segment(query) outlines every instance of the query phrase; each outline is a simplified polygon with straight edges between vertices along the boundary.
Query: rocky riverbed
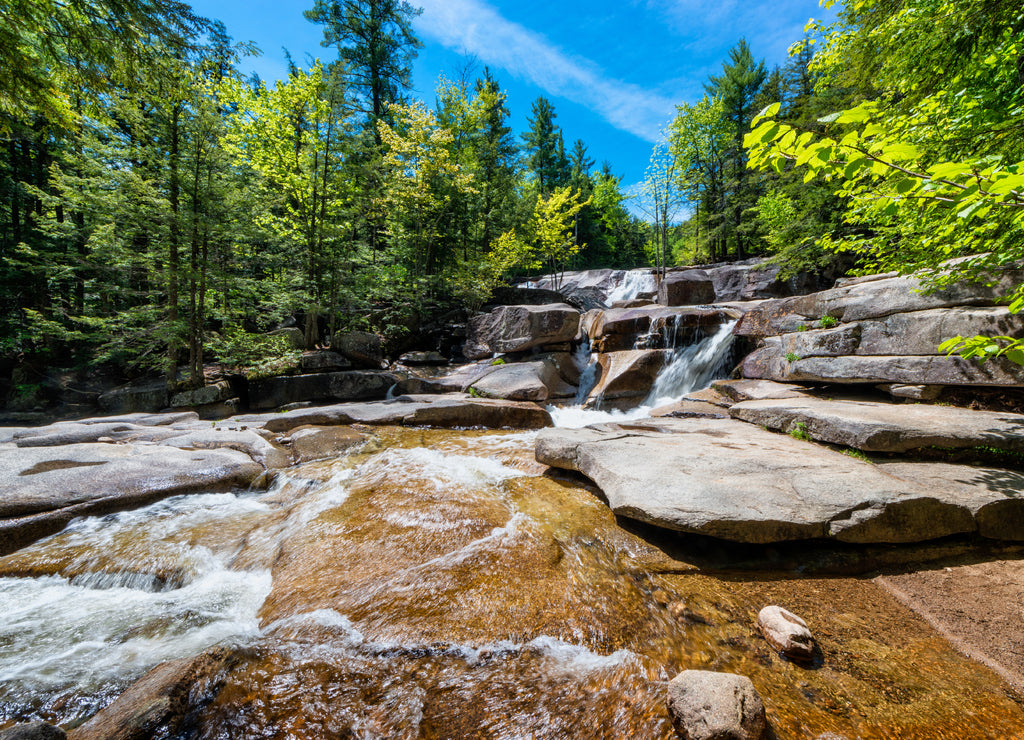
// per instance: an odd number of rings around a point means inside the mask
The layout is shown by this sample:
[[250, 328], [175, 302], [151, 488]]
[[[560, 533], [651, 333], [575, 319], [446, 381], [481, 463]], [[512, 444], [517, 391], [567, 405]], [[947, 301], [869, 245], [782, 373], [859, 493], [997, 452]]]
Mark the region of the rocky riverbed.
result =
[[[409, 354], [386, 368], [372, 339], [353, 337], [303, 361], [303, 374], [264, 381], [249, 413], [204, 420], [215, 404], [238, 410], [226, 382], [176, 397], [180, 408], [0, 430], [0, 614], [9, 615], [0, 627], [0, 731], [36, 719], [62, 726], [72, 738], [358, 737], [674, 737], [695, 689], [709, 703], [724, 691], [705, 671], [746, 677], [763, 704], [769, 736], [820, 738], [1011, 738], [1024, 729], [1020, 556], [1024, 555], [1024, 415], [932, 403], [982, 387], [1012, 394], [1023, 384], [1019, 367], [1000, 366], [981, 371], [930, 353], [948, 331], [1022, 331], [985, 286], [920, 297], [912, 279], [881, 275], [806, 296], [750, 265], [679, 272], [658, 286], [649, 274], [570, 276], [560, 302], [498, 307], [471, 320], [460, 365], [433, 351]], [[784, 659], [786, 625], [800, 624], [809, 655]], [[763, 614], [792, 616], [765, 628]], [[736, 364], [748, 378], [726, 379]]]

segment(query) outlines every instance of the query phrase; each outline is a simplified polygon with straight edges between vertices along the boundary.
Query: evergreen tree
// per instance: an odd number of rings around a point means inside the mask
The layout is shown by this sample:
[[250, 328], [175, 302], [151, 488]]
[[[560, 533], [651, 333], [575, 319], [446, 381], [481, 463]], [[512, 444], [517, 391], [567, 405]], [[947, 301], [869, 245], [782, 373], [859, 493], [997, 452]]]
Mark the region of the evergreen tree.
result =
[[560, 130], [554, 121], [557, 116], [550, 101], [542, 96], [532, 103], [531, 116], [528, 122], [529, 128], [522, 136], [524, 140], [528, 166], [536, 181], [539, 194], [546, 195], [559, 185], [565, 169], [566, 161], [563, 141]]
[[413, 32], [412, 21], [421, 11], [404, 0], [316, 0], [313, 8], [305, 12], [306, 19], [324, 26], [323, 47], [337, 47], [340, 61], [350, 76], [350, 86], [361, 100], [375, 132], [376, 121], [386, 117], [388, 104], [403, 102], [403, 94], [411, 86], [411, 65], [422, 45]]
[[729, 156], [728, 183], [728, 195], [725, 210], [727, 228], [725, 236], [728, 242], [735, 244], [737, 259], [745, 259], [747, 252], [747, 245], [754, 220], [748, 212], [755, 204], [758, 196], [756, 185], [747, 174], [745, 150], [743, 146], [743, 138], [750, 128], [750, 123], [759, 110], [757, 106], [759, 94], [768, 74], [763, 60], [756, 63], [746, 39], [741, 39], [729, 53], [729, 60], [723, 63], [722, 74], [710, 76], [705, 88], [709, 96], [722, 98], [727, 117], [733, 126], [733, 142]]

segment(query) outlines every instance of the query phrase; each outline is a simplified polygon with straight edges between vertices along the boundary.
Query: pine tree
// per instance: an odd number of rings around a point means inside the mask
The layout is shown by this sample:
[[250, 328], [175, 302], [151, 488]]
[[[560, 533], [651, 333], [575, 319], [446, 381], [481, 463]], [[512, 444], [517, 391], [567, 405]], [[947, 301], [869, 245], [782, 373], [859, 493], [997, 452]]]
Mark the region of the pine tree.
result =
[[362, 101], [372, 127], [376, 132], [376, 122], [387, 118], [387, 105], [403, 101], [403, 93], [411, 86], [411, 65], [422, 45], [413, 32], [412, 21], [421, 11], [404, 0], [316, 0], [313, 8], [304, 13], [308, 20], [324, 26], [323, 47], [337, 47], [340, 62], [344, 65], [350, 77], [349, 85]]
[[746, 247], [749, 225], [754, 222], [752, 215], [748, 216], [746, 212], [754, 206], [758, 195], [746, 170], [746, 155], [742, 139], [749, 130], [751, 121], [758, 112], [757, 105], [759, 93], [768, 73], [764, 61], [756, 62], [746, 40], [742, 38], [729, 53], [729, 60], [723, 63], [722, 75], [711, 75], [705, 89], [709, 96], [722, 98], [727, 117], [733, 125], [733, 143], [730, 154], [728, 203], [725, 209], [727, 220], [727, 239], [735, 243], [737, 259], [746, 258]]
[[560, 130], [554, 122], [557, 116], [550, 101], [541, 96], [532, 105], [532, 114], [529, 120], [529, 130], [523, 134], [528, 165], [535, 178], [539, 195], [546, 195], [560, 184], [560, 180], [566, 168], [564, 145]]

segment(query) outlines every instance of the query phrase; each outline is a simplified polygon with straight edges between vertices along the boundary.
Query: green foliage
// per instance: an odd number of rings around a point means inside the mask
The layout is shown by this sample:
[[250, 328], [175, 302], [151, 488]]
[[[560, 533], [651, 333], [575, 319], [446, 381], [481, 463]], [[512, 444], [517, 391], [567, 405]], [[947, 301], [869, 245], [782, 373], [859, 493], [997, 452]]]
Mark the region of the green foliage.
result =
[[784, 356], [787, 361], [791, 363], [799, 361], [801, 358], [800, 356], [792, 352], [787, 352]]
[[812, 437], [809, 432], [805, 423], [803, 422], [797, 422], [789, 432], [789, 435], [795, 439], [803, 441], [812, 441]]
[[507, 361], [503, 358], [500, 357], [495, 359], [491, 362], [492, 367], [493, 366], [498, 366], [502, 365], [507, 364]]
[[208, 339], [210, 349], [221, 364], [231, 367], [253, 379], [268, 377], [295, 369], [298, 365], [302, 351], [293, 349], [286, 337], [278, 335], [258, 334], [250, 333], [239, 327], [229, 327], [221, 335], [211, 334]]
[[818, 323], [820, 328], [825, 329], [833, 328], [839, 324], [839, 320], [834, 317], [827, 315], [822, 316]]
[[846, 448], [841, 451], [844, 455], [873, 464], [874, 461], [864, 452], [858, 449], [852, 448]]
[[[933, 288], [970, 278], [991, 279], [991, 271], [1024, 259], [1024, 141], [1016, 121], [1024, 111], [1024, 88], [1020, 84], [1020, 60], [1024, 51], [1024, 11], [1013, 3], [984, 2], [985, 9], [951, 0], [908, 0], [898, 5], [880, 0], [859, 0], [845, 4], [835, 25], [824, 30], [828, 41], [812, 65], [820, 75], [819, 86], [852, 84], [871, 98], [822, 118], [817, 126], [794, 125], [781, 119], [779, 105], [767, 107], [746, 139], [751, 167], [764, 171], [800, 170], [804, 183], [825, 182], [846, 203], [844, 218], [851, 228], [845, 234], [823, 234], [817, 243], [825, 249], [854, 252], [867, 272], [894, 270], [924, 274]], [[943, 344], [944, 350], [979, 359], [1001, 356], [1017, 361], [1024, 359], [1018, 341], [1005, 337], [955, 338]], [[1011, 299], [1015, 313], [1024, 303]]]

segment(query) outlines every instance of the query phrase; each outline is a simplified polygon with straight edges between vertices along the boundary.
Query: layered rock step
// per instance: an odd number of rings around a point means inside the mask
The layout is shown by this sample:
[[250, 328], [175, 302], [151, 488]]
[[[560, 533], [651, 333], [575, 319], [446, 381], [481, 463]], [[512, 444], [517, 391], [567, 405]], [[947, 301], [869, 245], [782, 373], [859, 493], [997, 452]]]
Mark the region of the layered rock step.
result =
[[978, 335], [1024, 338], [1024, 321], [996, 303], [1024, 278], [1020, 271], [1007, 271], [994, 275], [990, 283], [961, 283], [930, 293], [919, 278], [886, 276], [839, 282], [836, 288], [808, 295], [765, 302], [746, 311], [734, 330], [737, 335], [761, 339], [761, 345], [742, 362], [744, 377], [781, 381], [914, 386], [918, 390], [892, 389], [893, 396], [929, 397], [945, 386], [1024, 387], [1024, 369], [1002, 358], [982, 363], [944, 355], [937, 349], [943, 342], [957, 336], [971, 337]]
[[883, 403], [864, 400], [830, 400], [804, 395], [778, 399], [747, 400], [732, 406], [729, 413], [735, 418], [782, 432], [800, 431], [815, 440], [875, 452], [902, 452], [932, 446], [951, 448], [985, 447], [1017, 452], [1024, 451], [1024, 415], [973, 410], [946, 406]]
[[595, 482], [616, 514], [677, 531], [751, 543], [827, 538], [854, 543], [909, 543], [969, 532], [1000, 539], [1024, 539], [1024, 499], [1006, 483], [1009, 472], [964, 466], [944, 466], [940, 472], [957, 480], [957, 486], [935, 486], [936, 469], [931, 463], [906, 463], [892, 474], [883, 467], [735, 420], [706, 418], [667, 418], [627, 424], [604, 424], [576, 430], [550, 428], [539, 433], [535, 454], [540, 463], [581, 473]]

